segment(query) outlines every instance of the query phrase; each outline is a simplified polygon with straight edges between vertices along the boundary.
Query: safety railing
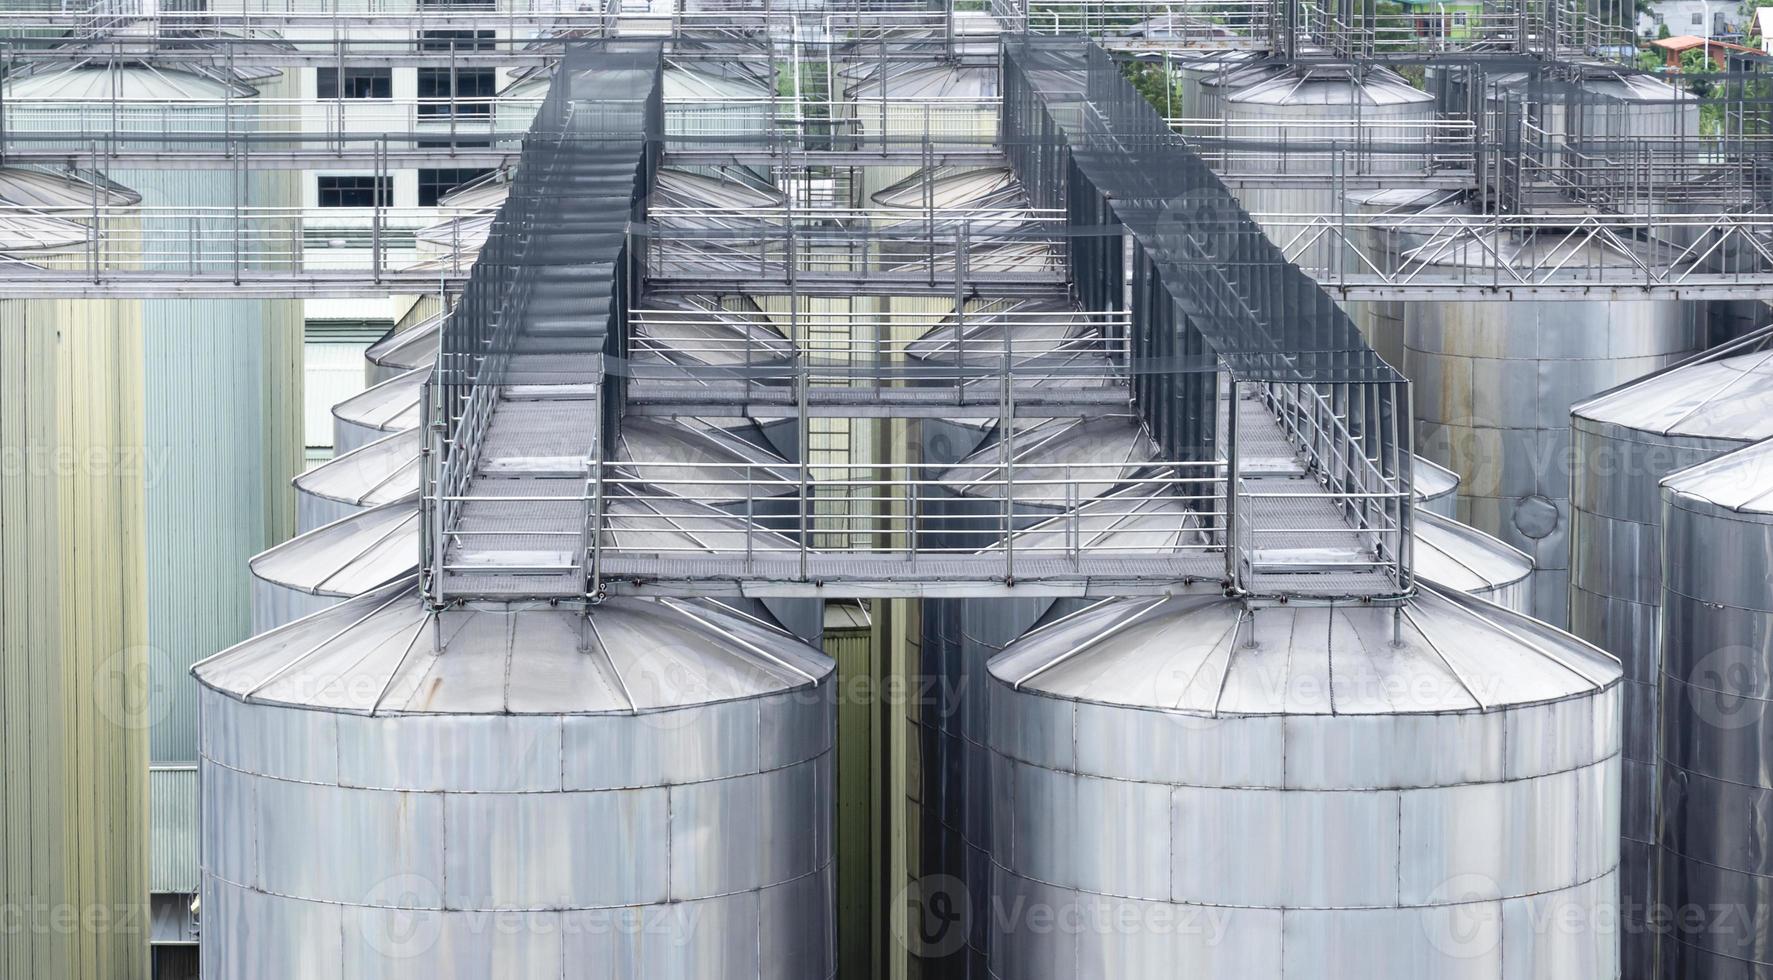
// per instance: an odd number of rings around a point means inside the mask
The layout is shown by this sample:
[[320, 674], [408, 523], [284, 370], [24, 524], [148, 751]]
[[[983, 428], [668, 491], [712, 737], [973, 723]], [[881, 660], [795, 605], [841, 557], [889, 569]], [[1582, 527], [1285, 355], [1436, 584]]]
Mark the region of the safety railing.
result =
[[1109, 43], [1169, 43], [1190, 46], [1243, 41], [1254, 43], [1268, 39], [1275, 5], [1268, 0], [1131, 0], [1107, 4], [1094, 0], [991, 0], [990, 10], [1007, 31], [1023, 33], [1080, 34]]
[[821, 276], [849, 276], [857, 281], [923, 279], [932, 284], [976, 276], [1050, 283], [1064, 271], [1057, 214], [1023, 209], [954, 209], [927, 213], [920, 219], [908, 208], [904, 217], [873, 211], [828, 210], [660, 208], [649, 212], [648, 274], [658, 279], [746, 278], [754, 282], [785, 283]]
[[459, 134], [516, 141], [526, 133], [543, 101], [535, 97], [472, 97], [404, 99], [288, 99], [245, 97], [230, 100], [106, 98], [5, 101], [4, 122], [7, 139], [29, 147], [82, 144], [94, 134], [109, 134], [116, 143], [174, 149], [196, 136], [315, 134], [413, 134], [414, 140]]
[[1008, 32], [1084, 35], [1110, 48], [1140, 50], [1235, 46], [1318, 52], [1329, 57], [1411, 56], [1476, 50], [1577, 52], [1593, 56], [1634, 41], [1628, 18], [1605, 16], [1585, 2], [1456, 4], [1452, 2], [1417, 4], [1392, 10], [1318, 2], [1254, 0], [1126, 0], [1112, 4], [1092, 0], [991, 0], [991, 11]]
[[[532, 96], [410, 100], [120, 100], [102, 99], [6, 102], [0, 116], [6, 151], [57, 159], [70, 153], [97, 159], [154, 153], [231, 158], [345, 155], [356, 157], [393, 153], [441, 158], [458, 153], [515, 155], [541, 103]], [[688, 97], [664, 103], [666, 150], [759, 154], [838, 152], [928, 157], [958, 151], [980, 154], [995, 150], [998, 101], [986, 98], [805, 100], [761, 98]]]
[[[98, 205], [84, 209], [59, 209], [52, 215], [35, 208], [0, 204], [0, 226], [19, 225], [46, 217], [79, 224], [85, 231], [80, 242], [47, 248], [17, 248], [0, 252], [0, 278], [25, 279], [38, 272], [60, 274], [77, 271], [94, 278], [163, 273], [207, 276], [249, 272], [300, 275], [317, 271], [359, 270], [369, 272], [371, 280], [427, 262], [415, 239], [418, 230], [472, 213], [463, 209], [374, 207], [352, 208], [204, 207], [164, 207], [129, 205]], [[459, 265], [441, 271], [466, 273]]]
[[1560, 289], [1678, 290], [1735, 288], [1773, 296], [1773, 214], [1655, 212], [1567, 214], [1475, 214], [1430, 212], [1370, 215], [1265, 213], [1254, 215], [1281, 249], [1300, 256], [1332, 256], [1301, 266], [1318, 284], [1352, 293], [1392, 291], [1395, 298], [1409, 298], [1410, 289], [1427, 298], [1432, 290]]
[[995, 144], [1000, 104], [996, 98], [951, 97], [884, 98], [862, 96], [838, 100], [742, 98], [681, 98], [666, 104], [667, 149], [674, 151], [753, 150], [777, 143], [808, 151], [904, 152], [927, 144], [939, 149], [964, 148], [992, 148]]
[[1273, 175], [1316, 176], [1343, 178], [1360, 175], [1417, 176], [1448, 172], [1475, 174], [1479, 149], [1475, 122], [1456, 119], [1402, 120], [1367, 119], [1290, 121], [1283, 123], [1207, 118], [1168, 117], [1165, 121], [1201, 159], [1223, 177], [1261, 177]]
[[755, 311], [643, 309], [631, 313], [628, 352], [610, 371], [626, 373], [636, 398], [649, 397], [648, 386], [695, 387], [759, 396], [755, 388], [773, 388], [778, 401], [797, 388], [913, 388], [927, 392], [950, 390], [962, 401], [996, 398], [999, 383], [1097, 388], [1122, 383], [1130, 348], [1126, 313], [1069, 311], [1061, 309], [967, 311], [934, 325], [927, 314], [799, 311], [774, 315]]
[[[795, 26], [822, 43], [942, 39], [949, 33], [949, 13], [912, 0], [869, 4], [866, 9], [835, 9], [839, 5], [795, 0], [730, 3], [666, 0], [641, 3], [602, 0], [586, 3], [533, 0], [434, 3], [427, 0], [260, 0], [209, 2], [163, 2], [159, 0], [124, 0], [102, 3], [19, 5], [0, 12], [0, 34], [29, 42], [38, 31], [64, 44], [68, 39], [99, 40], [126, 26], [130, 43], [167, 39], [188, 43], [194, 36], [241, 64], [271, 56], [247, 36], [204, 36], [210, 31], [292, 32], [278, 42], [287, 50], [331, 50], [343, 53], [384, 53], [399, 41], [352, 36], [369, 28], [409, 30], [468, 29], [492, 33], [463, 44], [457, 60], [491, 62], [494, 54], [520, 52], [533, 41], [561, 43], [600, 37], [659, 35], [753, 40], [777, 32], [787, 36]], [[55, 54], [53, 45], [25, 45], [24, 55]]]
[[[602, 500], [658, 505], [655, 513], [633, 507], [622, 512], [619, 535], [605, 521], [596, 538], [591, 587], [707, 576], [824, 583], [840, 592], [869, 593], [864, 581], [888, 578], [887, 568], [923, 569], [952, 583], [1063, 579], [1111, 573], [1130, 559], [1162, 559], [1175, 575], [1219, 580], [1224, 570], [1223, 538], [1202, 528], [1222, 511], [1223, 465], [1204, 463], [1155, 463], [1132, 470], [1124, 464], [1015, 464], [958, 485], [936, 464], [806, 464], [785, 470], [780, 464], [605, 462], [593, 470]], [[688, 498], [708, 503], [719, 511], [696, 521], [664, 505]], [[1105, 525], [1138, 519], [1141, 536], [1121, 539], [1101, 533]], [[762, 533], [733, 535], [734, 525]], [[1171, 504], [1166, 508], [1151, 507], [1153, 497]]]
[[[1252, 550], [1276, 542], [1311, 545], [1315, 539], [1347, 539], [1352, 534], [1367, 550], [1368, 557], [1353, 568], [1382, 570], [1406, 592], [1413, 583], [1411, 547], [1413, 541], [1409, 436], [1406, 430], [1411, 424], [1409, 383], [1397, 380], [1382, 392], [1380, 384], [1266, 383], [1253, 386], [1306, 466], [1308, 477], [1317, 481], [1346, 523], [1324, 528], [1263, 526], [1258, 521], [1246, 521], [1246, 541]], [[1272, 494], [1283, 500], [1293, 494]]]

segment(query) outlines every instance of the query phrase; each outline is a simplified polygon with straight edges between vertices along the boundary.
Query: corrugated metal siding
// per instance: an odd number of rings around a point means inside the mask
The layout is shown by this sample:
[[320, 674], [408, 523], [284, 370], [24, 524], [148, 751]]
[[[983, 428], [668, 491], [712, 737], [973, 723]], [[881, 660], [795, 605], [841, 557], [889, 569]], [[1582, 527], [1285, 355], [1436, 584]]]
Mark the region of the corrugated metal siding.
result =
[[364, 352], [368, 344], [324, 341], [306, 343], [305, 356], [304, 438], [307, 446], [332, 448], [334, 435], [332, 410], [335, 405], [365, 390]]
[[301, 470], [301, 321], [294, 303], [252, 300], [159, 300], [144, 303], [147, 442], [164, 460], [159, 476], [147, 488], [150, 643], [166, 655], [156, 661], [151, 687], [155, 702], [151, 757], [158, 764], [196, 761], [197, 713], [195, 685], [187, 673], [193, 663], [250, 636], [249, 581], [243, 570], [251, 556], [286, 538], [293, 527], [293, 494], [287, 482]]
[[[197, 710], [190, 665], [250, 635], [250, 604], [245, 563], [251, 556], [294, 534], [294, 493], [288, 482], [306, 465], [302, 399], [304, 356], [302, 303], [297, 300], [151, 300], [143, 303], [146, 441], [165, 460], [158, 478], [146, 486], [149, 644], [164, 653], [151, 667], [153, 710], [151, 757], [157, 763], [188, 763], [196, 760]], [[117, 171], [112, 178], [138, 191], [148, 206], [294, 206], [300, 203], [300, 183], [296, 173], [254, 172], [238, 183], [202, 170]]]
[[156, 893], [195, 894], [198, 888], [199, 874], [198, 842], [199, 838], [198, 773], [195, 768], [154, 768], [149, 775], [150, 822], [152, 828], [149, 869], [149, 889]]
[[142, 455], [139, 323], [136, 304], [78, 300], [0, 302], [0, 565], [10, 573], [0, 576], [0, 705], [4, 728], [5, 773], [0, 785], [0, 871], [7, 907], [45, 926], [68, 914], [105, 916], [107, 929], [20, 928], [0, 931], [0, 972], [9, 977], [142, 980], [147, 974], [146, 678], [150, 651], [145, 644], [142, 481], [149, 468]]
[[873, 863], [875, 846], [873, 776], [874, 754], [872, 709], [867, 698], [851, 697], [851, 692], [871, 689], [875, 683], [870, 628], [832, 628], [827, 624], [822, 643], [825, 653], [837, 662], [839, 692], [836, 773], [836, 890], [839, 976], [868, 976], [873, 932]]

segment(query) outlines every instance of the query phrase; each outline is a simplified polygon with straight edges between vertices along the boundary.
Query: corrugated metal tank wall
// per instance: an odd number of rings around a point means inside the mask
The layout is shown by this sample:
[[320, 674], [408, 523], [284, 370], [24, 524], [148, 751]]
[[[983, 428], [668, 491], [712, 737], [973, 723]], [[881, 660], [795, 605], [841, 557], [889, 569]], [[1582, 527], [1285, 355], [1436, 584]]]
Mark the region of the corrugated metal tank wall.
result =
[[1768, 733], [1773, 724], [1773, 524], [1773, 442], [1765, 441], [1673, 475], [1662, 482], [1660, 495], [1666, 539], [1663, 580], [1660, 770], [1661, 804], [1656, 839], [1656, 906], [1669, 916], [1658, 936], [1656, 977], [1749, 980], [1773, 975], [1773, 938], [1766, 927], [1773, 908], [1767, 885], [1773, 869], [1767, 850], [1766, 816], [1773, 801], [1773, 760]]
[[[10, 977], [80, 980], [145, 980], [148, 970], [147, 743], [149, 664], [159, 657], [150, 646], [145, 605], [142, 485], [161, 471], [160, 461], [141, 432], [141, 324], [134, 304], [78, 300], [0, 301], [0, 565], [9, 571], [0, 578], [0, 715], [4, 720], [5, 775], [0, 785], [0, 873], [9, 920], [0, 935], [0, 973]], [[103, 916], [104, 928], [64, 928], [69, 916]]]

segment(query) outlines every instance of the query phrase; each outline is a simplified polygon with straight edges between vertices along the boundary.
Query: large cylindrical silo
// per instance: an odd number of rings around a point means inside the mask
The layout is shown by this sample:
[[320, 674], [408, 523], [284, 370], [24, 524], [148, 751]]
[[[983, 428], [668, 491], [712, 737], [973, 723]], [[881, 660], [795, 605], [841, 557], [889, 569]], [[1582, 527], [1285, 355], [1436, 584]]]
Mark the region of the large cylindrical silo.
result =
[[1515, 976], [1611, 977], [1617, 969], [1616, 937], [1607, 919], [1616, 896], [1619, 665], [1597, 650], [1526, 617], [1462, 596], [1429, 591], [1396, 610], [1371, 605], [1257, 606], [1215, 596], [1104, 601], [1025, 637], [989, 665], [993, 907], [1044, 910], [1041, 917], [998, 915], [990, 924], [992, 977], [1434, 977], [1445, 980]]
[[[1101, 601], [1032, 596], [1018, 599], [927, 601], [920, 706], [923, 712], [912, 749], [921, 762], [922, 780], [907, 812], [925, 848], [919, 887], [954, 887], [932, 877], [944, 874], [961, 885], [970, 901], [968, 942], [913, 941], [913, 951], [927, 965], [939, 964], [961, 976], [984, 976], [989, 934], [987, 917], [995, 906], [989, 873], [990, 830], [995, 797], [989, 781], [987, 662], [1021, 636]], [[1134, 559], [1201, 545], [1202, 541], [1182, 503], [1134, 489], [1104, 495], [1017, 533], [1015, 546], [1028, 556], [1075, 538], [1086, 539], [1097, 554], [1121, 552]], [[1439, 588], [1461, 591], [1518, 611], [1525, 605], [1524, 581], [1531, 570], [1530, 558], [1489, 536], [1431, 512], [1419, 511], [1415, 540], [1418, 576]]]
[[[196, 691], [187, 671], [198, 660], [251, 634], [250, 598], [238, 569], [251, 555], [291, 534], [294, 516], [286, 481], [302, 469], [302, 304], [297, 299], [177, 298], [175, 290], [161, 290], [158, 297], [114, 300], [139, 327], [141, 451], [157, 465], [142, 485], [147, 691], [143, 723], [148, 730], [153, 831], [149, 892], [175, 897], [155, 907], [180, 916], [172, 931], [187, 934], [193, 925], [184, 911], [196, 886], [193, 826], [183, 817], [195, 807]], [[64, 134], [70, 150], [88, 149], [92, 132], [114, 136], [124, 148], [222, 151], [222, 133], [248, 137], [278, 128], [263, 118], [255, 98], [284, 91], [282, 73], [263, 73], [250, 85], [174, 67], [99, 55], [92, 60], [47, 64], [8, 74], [1, 92], [7, 136], [43, 150]], [[257, 275], [291, 268], [299, 247], [298, 220], [290, 210], [300, 205], [298, 174], [292, 170], [145, 165], [104, 174], [140, 194], [141, 209], [105, 218], [103, 263], [134, 274], [157, 274], [173, 284], [192, 273], [220, 276], [234, 270]]]
[[1773, 539], [1773, 441], [1764, 441], [1671, 475], [1660, 484], [1664, 531], [1661, 647], [1660, 802], [1655, 849], [1658, 977], [1751, 980], [1773, 975], [1773, 902], [1767, 885], [1773, 873], [1762, 827], [1773, 798], [1773, 758], [1767, 733], [1773, 725]]
[[[1700, 347], [1704, 328], [1699, 304], [1656, 300], [1518, 300], [1407, 303], [1404, 372], [1415, 384], [1417, 450], [1461, 476], [1459, 519], [1533, 555], [1533, 615], [1557, 626], [1568, 621], [1571, 453], [1568, 414], [1572, 405], [1593, 394], [1675, 363]], [[1633, 258], [1597, 245], [1572, 246], [1560, 238], [1509, 243], [1509, 249], [1558, 249], [1569, 271], [1627, 267]], [[1430, 255], [1417, 252], [1412, 261], [1448, 267], [1489, 263], [1490, 250], [1469, 239]]]
[[[907, 936], [911, 956], [929, 970], [960, 976], [982, 976], [988, 947], [989, 889], [987, 832], [993, 803], [986, 789], [984, 665], [989, 657], [1042, 617], [1074, 609], [1077, 600], [1031, 595], [1025, 598], [933, 598], [922, 601], [922, 638], [916, 655], [919, 677], [907, 717], [906, 746], [911, 759], [905, 810], [910, 872], [916, 887], [950, 879], [964, 884], [965, 893], [944, 898], [968, 903], [966, 935], [952, 945]], [[1090, 419], [1050, 419], [1017, 426], [1008, 458], [1018, 465], [1044, 468], [1016, 471], [1017, 486], [1006, 487], [999, 461], [1001, 430], [988, 428], [981, 437], [962, 424], [925, 430], [926, 453], [986, 440], [941, 477], [949, 494], [922, 502], [930, 546], [980, 552], [1002, 544], [1006, 498], [1014, 513], [1010, 523], [1038, 548], [1041, 524], [1098, 500], [1104, 509], [1117, 514], [1144, 508], [1155, 489], [1129, 481], [1149, 475], [1159, 452], [1136, 419], [1122, 414]], [[1072, 491], [1040, 480], [1088, 480]], [[1158, 523], [1179, 526], [1181, 515], [1161, 513]]]
[[4, 298], [0, 300], [0, 570], [0, 715], [5, 722], [4, 805], [0, 807], [0, 901], [7, 917], [0, 935], [0, 975], [78, 980], [147, 980], [150, 881], [149, 778], [150, 671], [164, 667], [165, 652], [151, 645], [145, 487], [161, 476], [166, 454], [143, 439], [142, 327], [139, 304], [72, 298], [35, 300]]
[[1752, 349], [1752, 340], [1612, 389], [1576, 405], [1571, 412], [1574, 467], [1571, 504], [1572, 532], [1571, 631], [1619, 658], [1625, 669], [1621, 886], [1627, 922], [1627, 959], [1648, 964], [1650, 936], [1643, 918], [1652, 894], [1656, 816], [1658, 704], [1662, 673], [1659, 616], [1663, 593], [1663, 527], [1658, 482], [1675, 472], [1773, 435], [1773, 354]]
[[479, 602], [437, 613], [404, 586], [349, 601], [233, 648], [197, 667], [204, 714], [202, 756], [204, 977], [475, 976], [673, 978], [827, 978], [833, 975], [832, 832], [832, 662], [777, 627], [700, 600], [610, 599], [586, 612]]
[[1345, 68], [1297, 65], [1285, 70], [1251, 70], [1222, 76], [1213, 101], [1226, 128], [1222, 168], [1243, 178], [1236, 192], [1244, 209], [1257, 219], [1288, 258], [1309, 269], [1339, 269], [1346, 249], [1334, 235], [1314, 234], [1302, 224], [1341, 214], [1343, 197], [1335, 182], [1322, 178], [1328, 174], [1401, 179], [1426, 173], [1431, 158], [1421, 148], [1426, 124], [1437, 118], [1435, 99], [1386, 68], [1356, 73]]

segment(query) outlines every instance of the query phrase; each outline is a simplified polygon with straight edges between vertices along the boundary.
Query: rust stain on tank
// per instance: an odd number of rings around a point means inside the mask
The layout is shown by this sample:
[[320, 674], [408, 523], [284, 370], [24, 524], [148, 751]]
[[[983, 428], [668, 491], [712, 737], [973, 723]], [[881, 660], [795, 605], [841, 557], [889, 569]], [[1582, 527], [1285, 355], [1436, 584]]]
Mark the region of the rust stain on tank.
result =
[[424, 708], [429, 708], [433, 706], [442, 685], [442, 678], [434, 678], [428, 686], [421, 700], [420, 706]]

